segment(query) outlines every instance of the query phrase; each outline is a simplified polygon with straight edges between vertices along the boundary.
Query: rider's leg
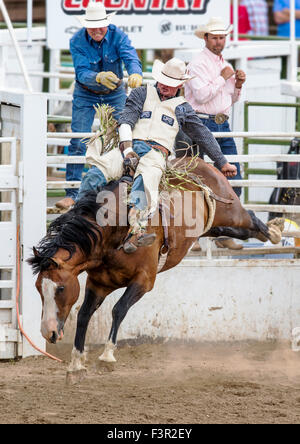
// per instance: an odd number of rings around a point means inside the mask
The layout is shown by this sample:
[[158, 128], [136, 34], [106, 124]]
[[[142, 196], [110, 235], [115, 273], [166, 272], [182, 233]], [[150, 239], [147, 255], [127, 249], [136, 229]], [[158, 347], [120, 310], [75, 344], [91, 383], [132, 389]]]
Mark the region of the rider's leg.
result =
[[155, 233], [146, 234], [146, 230], [148, 223], [147, 197], [146, 197], [143, 179], [142, 175], [139, 175], [134, 181], [131, 192], [129, 205], [130, 207], [128, 218], [130, 228], [127, 240], [123, 246], [125, 253], [132, 253], [137, 250], [138, 246], [147, 246], [152, 245], [156, 237]]
[[129, 235], [133, 235], [133, 237], [129, 236], [123, 247], [126, 253], [132, 253], [140, 246], [152, 245], [156, 238], [155, 233], [147, 233], [146, 228], [148, 224], [148, 218], [150, 214], [156, 210], [158, 204], [159, 186], [162, 174], [166, 166], [166, 161], [161, 151], [152, 148], [149, 152], [142, 156], [138, 165], [136, 172], [136, 177], [131, 194], [131, 198], [130, 202], [132, 207], [129, 213], [129, 220], [130, 228]]
[[105, 186], [107, 183], [106, 179], [102, 171], [96, 167], [92, 166], [84, 177], [81, 183], [81, 184], [76, 200], [77, 201], [83, 198], [85, 194], [89, 192], [90, 191], [99, 191], [101, 187]]
[[123, 158], [121, 153], [119, 149], [113, 149], [107, 153], [98, 157], [94, 161], [95, 165], [92, 166], [84, 177], [81, 184], [77, 200], [83, 198], [86, 193], [91, 190], [98, 191], [111, 180], [118, 180], [122, 177], [123, 171]]

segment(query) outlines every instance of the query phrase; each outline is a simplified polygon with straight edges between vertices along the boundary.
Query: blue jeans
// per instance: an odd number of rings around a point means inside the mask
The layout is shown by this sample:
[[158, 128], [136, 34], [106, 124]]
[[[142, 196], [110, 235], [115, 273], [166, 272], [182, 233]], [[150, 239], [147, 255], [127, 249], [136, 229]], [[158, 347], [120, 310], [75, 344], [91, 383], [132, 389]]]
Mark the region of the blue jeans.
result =
[[[94, 191], [98, 191], [107, 184], [105, 177], [101, 170], [96, 167], [97, 166], [92, 166], [87, 173], [83, 179], [76, 200], [83, 198], [86, 193], [92, 190]], [[140, 174], [134, 181], [131, 191], [130, 198], [130, 205], [134, 206], [140, 210], [144, 210], [147, 206], [147, 200], [144, 187], [143, 179]], [[141, 157], [148, 153], [151, 149], [149, 145], [142, 141], [138, 140], [133, 142], [133, 150]]]
[[[105, 104], [109, 105], [115, 109], [114, 116], [117, 120], [124, 107], [126, 98], [125, 88], [122, 86], [108, 95], [96, 95], [85, 90], [76, 84], [73, 98], [72, 115], [72, 132], [90, 132], [94, 121], [95, 113], [93, 106]], [[68, 164], [66, 170], [66, 181], [81, 181], [84, 164]], [[78, 139], [71, 139], [68, 151], [68, 156], [84, 156], [86, 151], [86, 145]], [[74, 189], [66, 189], [66, 196], [75, 200], [78, 194], [78, 190]]]
[[[237, 150], [235, 142], [233, 138], [216, 138], [217, 141], [220, 147], [222, 152], [225, 156], [228, 155], [237, 155]], [[201, 119], [204, 125], [209, 128], [211, 132], [231, 132], [228, 121], [227, 121], [222, 124], [217, 124], [211, 119]], [[237, 168], [237, 175], [231, 180], [242, 180], [240, 168], [240, 163], [233, 163]], [[242, 190], [240, 187], [233, 187], [234, 190], [238, 197], [240, 197]]]

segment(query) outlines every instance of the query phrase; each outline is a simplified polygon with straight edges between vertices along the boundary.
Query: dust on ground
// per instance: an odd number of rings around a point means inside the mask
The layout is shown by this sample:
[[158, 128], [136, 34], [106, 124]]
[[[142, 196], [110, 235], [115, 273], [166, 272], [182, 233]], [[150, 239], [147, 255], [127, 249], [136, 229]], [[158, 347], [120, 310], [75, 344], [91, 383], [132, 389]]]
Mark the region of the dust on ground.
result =
[[44, 357], [31, 357], [18, 361], [0, 362], [0, 423], [22, 423], [109, 424], [137, 424], [256, 423], [300, 423], [300, 354], [292, 351], [289, 344], [272, 342], [260, 343], [180, 343], [159, 341], [155, 343], [120, 343], [115, 355], [118, 361], [113, 372], [107, 372], [98, 367], [97, 359], [104, 349], [100, 346], [88, 352], [87, 377], [77, 385], [66, 386], [65, 377], [72, 346], [61, 345], [48, 347], [48, 351], [63, 359], [63, 365]]

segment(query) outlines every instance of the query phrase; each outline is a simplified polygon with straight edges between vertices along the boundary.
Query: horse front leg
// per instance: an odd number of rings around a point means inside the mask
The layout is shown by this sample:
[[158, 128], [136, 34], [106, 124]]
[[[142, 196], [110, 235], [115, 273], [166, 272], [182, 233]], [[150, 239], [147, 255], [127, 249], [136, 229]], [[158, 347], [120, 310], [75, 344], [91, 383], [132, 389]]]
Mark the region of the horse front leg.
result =
[[71, 356], [71, 360], [67, 372], [67, 384], [73, 384], [80, 381], [85, 375], [87, 370], [85, 366], [86, 356], [84, 349], [86, 334], [89, 322], [93, 314], [100, 307], [106, 296], [112, 291], [105, 289], [96, 287], [88, 278], [87, 280], [84, 301], [79, 311], [77, 319], [77, 324], [74, 345]]
[[114, 356], [114, 352], [116, 348], [118, 331], [121, 323], [125, 317], [128, 311], [146, 292], [151, 290], [145, 289], [145, 286], [139, 283], [135, 282], [128, 286], [125, 292], [113, 308], [112, 313], [112, 325], [108, 339], [108, 341], [106, 342], [104, 351], [100, 357], [99, 356], [99, 361], [103, 363], [110, 363], [112, 366], [116, 360]]

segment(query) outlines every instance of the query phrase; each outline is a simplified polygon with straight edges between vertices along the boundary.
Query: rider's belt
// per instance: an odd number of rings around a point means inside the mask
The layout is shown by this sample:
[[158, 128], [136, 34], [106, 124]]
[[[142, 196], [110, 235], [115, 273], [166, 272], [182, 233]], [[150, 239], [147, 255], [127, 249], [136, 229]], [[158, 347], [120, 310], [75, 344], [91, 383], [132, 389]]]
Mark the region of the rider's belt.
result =
[[124, 82], [121, 80], [119, 81], [117, 85], [117, 88], [113, 90], [103, 91], [99, 91], [93, 90], [89, 88], [85, 85], [84, 85], [77, 80], [76, 82], [80, 85], [79, 86], [91, 93], [98, 95], [106, 95], [111, 94], [111, 93], [116, 91], [121, 85]]
[[227, 114], [219, 113], [215, 115], [212, 115], [204, 113], [196, 112], [197, 115], [201, 118], [205, 119], [209, 119], [214, 120], [215, 123], [220, 125], [221, 124], [222, 124], [229, 119], [229, 116], [225, 115]]
[[169, 150], [161, 145], [151, 145], [152, 148], [157, 150], [161, 151], [163, 155], [167, 158], [168, 158], [169, 154]]
[[169, 155], [170, 154], [168, 149], [159, 144], [147, 143], [147, 141], [140, 139], [134, 139], [137, 140], [141, 140], [151, 147], [152, 148], [156, 150], [157, 150], [161, 151], [164, 156], [168, 157]]

